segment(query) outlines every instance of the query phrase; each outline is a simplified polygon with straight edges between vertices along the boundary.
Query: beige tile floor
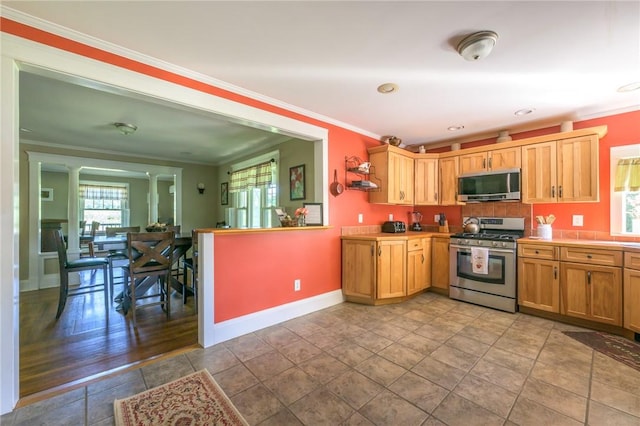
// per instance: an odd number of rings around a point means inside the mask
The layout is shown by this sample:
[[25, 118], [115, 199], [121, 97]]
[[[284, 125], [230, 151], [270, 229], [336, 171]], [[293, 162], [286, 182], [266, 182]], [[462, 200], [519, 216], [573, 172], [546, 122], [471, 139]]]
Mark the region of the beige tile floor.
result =
[[204, 349], [195, 350], [19, 409], [0, 418], [1, 425], [113, 425], [113, 401], [178, 378], [199, 369], [207, 368], [251, 425], [579, 425], [640, 425], [640, 373], [565, 336], [562, 332], [573, 327], [523, 314], [510, 314], [459, 302], [431, 293], [426, 293], [401, 304], [373, 307], [345, 303]]

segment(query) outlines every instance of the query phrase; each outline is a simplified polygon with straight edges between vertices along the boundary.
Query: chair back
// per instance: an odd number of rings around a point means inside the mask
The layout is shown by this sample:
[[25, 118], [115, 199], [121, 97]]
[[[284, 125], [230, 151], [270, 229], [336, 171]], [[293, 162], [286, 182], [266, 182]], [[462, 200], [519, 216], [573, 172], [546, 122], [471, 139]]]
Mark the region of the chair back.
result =
[[54, 236], [56, 248], [57, 249], [60, 273], [63, 274], [66, 268], [67, 264], [67, 251], [62, 230], [58, 229], [59, 230], [55, 230]]
[[100, 226], [100, 222], [94, 221], [93, 221], [91, 225], [91, 229], [90, 234], [91, 238], [95, 238], [97, 230], [98, 230]]
[[86, 229], [86, 225], [87, 221], [85, 220], [81, 220], [79, 224], [80, 230], [80, 235], [81, 237], [85, 235]]
[[127, 250], [129, 261], [129, 271], [132, 276], [155, 276], [167, 274], [170, 272], [173, 262], [173, 255], [175, 239], [173, 230], [165, 232], [149, 232], [127, 233]]
[[105, 228], [105, 233], [107, 237], [113, 237], [117, 235], [118, 234], [125, 234], [131, 232], [136, 233], [140, 232], [140, 226], [133, 226], [131, 227], [109, 227]]
[[174, 231], [175, 234], [178, 235], [181, 233], [181, 225], [175, 225], [171, 226], [167, 226], [167, 231]]

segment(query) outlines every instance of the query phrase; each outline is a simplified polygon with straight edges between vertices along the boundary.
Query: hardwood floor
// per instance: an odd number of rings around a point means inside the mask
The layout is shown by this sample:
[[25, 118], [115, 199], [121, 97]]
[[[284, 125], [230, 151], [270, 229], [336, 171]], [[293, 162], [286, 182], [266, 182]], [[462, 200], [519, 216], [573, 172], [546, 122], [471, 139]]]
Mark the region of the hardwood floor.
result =
[[[96, 293], [68, 298], [64, 312], [59, 320], [55, 320], [58, 298], [58, 288], [47, 289], [20, 293], [20, 398], [33, 394], [186, 347], [197, 343], [197, 318], [195, 314], [193, 297], [189, 297], [187, 305], [182, 304], [182, 296], [174, 292], [171, 297], [171, 313], [169, 321], [159, 305], [137, 310], [137, 330], [132, 327], [130, 313], [126, 317], [116, 309], [116, 302], [112, 303], [108, 323], [105, 314], [103, 293]], [[102, 279], [101, 273], [82, 273], [82, 280]], [[122, 286], [116, 286], [114, 293], [118, 293]]]

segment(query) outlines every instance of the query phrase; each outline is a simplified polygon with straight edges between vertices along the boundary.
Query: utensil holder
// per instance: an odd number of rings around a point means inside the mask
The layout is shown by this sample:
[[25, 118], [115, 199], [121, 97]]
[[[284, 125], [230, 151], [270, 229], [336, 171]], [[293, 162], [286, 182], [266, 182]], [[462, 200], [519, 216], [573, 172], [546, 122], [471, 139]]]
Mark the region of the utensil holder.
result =
[[544, 240], [551, 240], [552, 238], [552, 228], [550, 224], [539, 224], [537, 228], [537, 231], [538, 237]]

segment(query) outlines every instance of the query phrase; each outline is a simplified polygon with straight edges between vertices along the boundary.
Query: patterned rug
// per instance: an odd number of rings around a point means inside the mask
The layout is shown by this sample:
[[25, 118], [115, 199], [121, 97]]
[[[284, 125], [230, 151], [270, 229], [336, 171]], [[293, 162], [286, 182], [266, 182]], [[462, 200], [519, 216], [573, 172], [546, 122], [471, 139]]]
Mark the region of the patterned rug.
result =
[[626, 338], [602, 332], [579, 332], [565, 331], [564, 334], [588, 346], [597, 351], [623, 363], [639, 371], [640, 371], [640, 344]]
[[158, 426], [162, 425], [173, 426], [192, 426], [217, 425], [223, 426], [249, 425], [244, 419], [206, 369], [127, 398], [114, 401], [114, 414], [116, 426]]

